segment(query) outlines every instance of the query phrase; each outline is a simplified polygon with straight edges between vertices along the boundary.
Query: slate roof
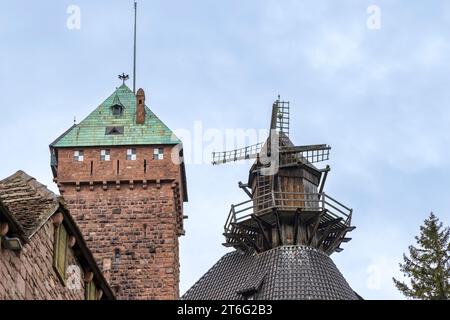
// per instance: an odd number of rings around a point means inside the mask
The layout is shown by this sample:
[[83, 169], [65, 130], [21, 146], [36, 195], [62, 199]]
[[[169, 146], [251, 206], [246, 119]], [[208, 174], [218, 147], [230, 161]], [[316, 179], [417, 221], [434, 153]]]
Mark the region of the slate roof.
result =
[[[146, 114], [144, 125], [136, 124], [136, 96], [124, 83], [80, 123], [73, 126], [54, 141], [49, 147], [78, 147], [101, 146], [130, 145], [174, 144], [182, 143], [165, 124], [146, 106]], [[111, 135], [105, 135], [106, 127], [123, 127], [124, 131], [123, 134]], [[111, 106], [118, 104], [123, 106], [123, 115], [120, 117], [113, 115]]]
[[234, 251], [226, 254], [182, 296], [183, 300], [232, 300], [243, 299], [247, 296], [254, 294], [254, 299], [283, 300], [307, 300], [311, 299], [330, 300], [355, 300], [360, 298], [350, 287], [329, 256], [315, 249], [304, 246], [281, 246], [262, 253], [253, 255]]
[[59, 206], [58, 197], [45, 186], [38, 182], [32, 177], [21, 170], [9, 177], [0, 181], [0, 204], [18, 229], [22, 239], [28, 242], [37, 230], [58, 210]]

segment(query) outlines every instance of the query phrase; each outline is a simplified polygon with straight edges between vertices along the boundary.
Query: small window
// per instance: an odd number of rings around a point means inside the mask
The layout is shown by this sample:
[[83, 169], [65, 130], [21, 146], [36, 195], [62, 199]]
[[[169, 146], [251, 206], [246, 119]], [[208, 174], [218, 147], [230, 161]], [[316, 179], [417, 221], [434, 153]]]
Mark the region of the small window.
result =
[[97, 300], [97, 288], [94, 281], [88, 281], [90, 282], [86, 283], [85, 292], [85, 299], [88, 300]]
[[257, 291], [253, 289], [249, 289], [251, 290], [247, 290], [239, 293], [242, 295], [243, 300], [257, 300]]
[[120, 250], [116, 248], [114, 252], [114, 261], [116, 264], [120, 263]]
[[255, 294], [250, 294], [252, 295], [246, 296], [246, 300], [255, 300]]
[[77, 162], [82, 162], [84, 159], [84, 154], [83, 150], [76, 150], [75, 152], [74, 150], [74, 155], [73, 160]]
[[53, 265], [57, 272], [61, 280], [65, 286], [66, 270], [67, 262], [68, 236], [67, 232], [63, 224], [60, 224], [55, 231], [54, 253], [53, 260]]
[[115, 105], [113, 106], [112, 107], [112, 112], [114, 116], [118, 117], [122, 116], [123, 112], [123, 107], [120, 105]]
[[109, 126], [105, 128], [105, 135], [120, 135], [124, 133], [124, 127], [122, 126]]
[[155, 148], [153, 154], [153, 160], [162, 160], [164, 157], [164, 148]]
[[102, 149], [100, 155], [100, 160], [103, 161], [110, 161], [110, 149]]
[[134, 148], [130, 148], [132, 149], [127, 149], [127, 154], [126, 159], [129, 160], [136, 160], [137, 156], [136, 158], [136, 149]]

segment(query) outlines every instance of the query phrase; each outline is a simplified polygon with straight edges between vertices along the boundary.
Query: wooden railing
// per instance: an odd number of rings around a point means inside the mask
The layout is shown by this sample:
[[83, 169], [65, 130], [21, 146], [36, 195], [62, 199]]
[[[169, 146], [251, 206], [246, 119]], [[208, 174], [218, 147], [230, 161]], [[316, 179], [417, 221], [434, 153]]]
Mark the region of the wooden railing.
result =
[[342, 218], [343, 224], [350, 226], [351, 222], [352, 210], [324, 193], [309, 193], [287, 192], [272, 192], [231, 206], [229, 214], [225, 224], [225, 232], [231, 230], [232, 223], [238, 223], [246, 220], [251, 219], [252, 215], [262, 215], [271, 211], [275, 208], [279, 211], [285, 210], [289, 210], [293, 211], [299, 209], [305, 211], [314, 211], [321, 212], [326, 211], [326, 214], [334, 218]]

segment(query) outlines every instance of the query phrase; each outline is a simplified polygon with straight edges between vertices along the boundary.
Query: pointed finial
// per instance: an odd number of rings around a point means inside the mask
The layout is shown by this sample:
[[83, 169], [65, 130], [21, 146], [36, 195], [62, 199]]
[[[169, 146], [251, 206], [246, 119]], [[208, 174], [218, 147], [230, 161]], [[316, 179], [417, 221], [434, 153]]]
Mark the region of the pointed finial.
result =
[[122, 73], [121, 75], [118, 75], [118, 78], [123, 81], [123, 84], [125, 84], [125, 81], [129, 79], [129, 75], [127, 74]]
[[74, 116], [74, 124], [76, 124], [76, 116]]

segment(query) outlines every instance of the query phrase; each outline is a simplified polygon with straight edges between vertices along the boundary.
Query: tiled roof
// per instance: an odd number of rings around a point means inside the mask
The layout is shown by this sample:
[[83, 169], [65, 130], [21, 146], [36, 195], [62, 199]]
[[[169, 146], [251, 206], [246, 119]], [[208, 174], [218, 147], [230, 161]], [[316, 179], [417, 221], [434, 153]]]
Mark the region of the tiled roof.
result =
[[[77, 147], [100, 146], [129, 145], [172, 144], [177, 144], [181, 142], [163, 122], [146, 106], [145, 124], [136, 124], [136, 96], [126, 85], [122, 85], [109, 97], [80, 123], [72, 127], [55, 140], [50, 146], [53, 147]], [[113, 115], [111, 106], [121, 104], [124, 107], [122, 116], [117, 116]], [[123, 127], [123, 134], [105, 134], [107, 127]]]
[[9, 231], [13, 231], [13, 237], [19, 236], [22, 241], [31, 242], [33, 236], [49, 219], [54, 214], [58, 212], [63, 213], [63, 223], [67, 229], [76, 239], [74, 250], [80, 263], [85, 269], [90, 270], [94, 273], [94, 277], [104, 294], [102, 299], [116, 299], [113, 293], [85, 242], [80, 231], [65, 205], [63, 199], [47, 189], [47, 187], [22, 171], [17, 171], [16, 173], [0, 181], [0, 218], [6, 218], [8, 223], [11, 223]]
[[283, 246], [258, 254], [252, 255], [235, 251], [225, 255], [185, 293], [182, 299], [189, 300], [196, 300], [200, 299], [213, 300], [243, 299], [245, 295], [254, 294], [254, 299], [266, 299], [271, 300], [286, 299], [307, 300], [311, 299], [332, 300], [351, 300], [359, 298], [346, 281], [329, 256], [315, 249], [304, 246]]
[[0, 204], [7, 212], [8, 216], [12, 219], [19, 230], [22, 238], [27, 242], [39, 228], [47, 221], [49, 217], [55, 213], [59, 206], [58, 196], [46, 188], [46, 186], [38, 182], [32, 177], [21, 170], [9, 177], [0, 181]]

